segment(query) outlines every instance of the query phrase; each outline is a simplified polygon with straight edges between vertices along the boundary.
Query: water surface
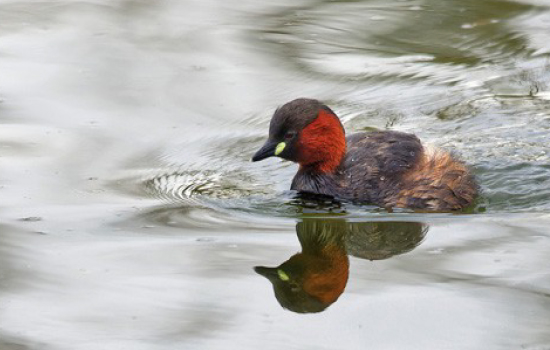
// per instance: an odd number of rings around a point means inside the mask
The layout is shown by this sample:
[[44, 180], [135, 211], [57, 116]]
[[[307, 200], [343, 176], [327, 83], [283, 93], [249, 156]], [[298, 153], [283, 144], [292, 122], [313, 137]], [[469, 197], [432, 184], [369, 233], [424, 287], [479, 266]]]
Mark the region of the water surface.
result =
[[[134, 0], [50, 1], [0, 0], [0, 349], [220, 349], [230, 347], [248, 349], [550, 349], [550, 154], [548, 143], [550, 128], [550, 4], [543, 0], [491, 1], [460, 0], [360, 1], [142, 1]], [[452, 150], [473, 167], [483, 194], [472, 210], [461, 214], [389, 213], [373, 206], [297, 201], [288, 190], [296, 165], [273, 159], [251, 164], [250, 157], [266, 138], [269, 120], [276, 107], [299, 96], [325, 100], [340, 116], [349, 133], [377, 128], [413, 132], [426, 142]]]

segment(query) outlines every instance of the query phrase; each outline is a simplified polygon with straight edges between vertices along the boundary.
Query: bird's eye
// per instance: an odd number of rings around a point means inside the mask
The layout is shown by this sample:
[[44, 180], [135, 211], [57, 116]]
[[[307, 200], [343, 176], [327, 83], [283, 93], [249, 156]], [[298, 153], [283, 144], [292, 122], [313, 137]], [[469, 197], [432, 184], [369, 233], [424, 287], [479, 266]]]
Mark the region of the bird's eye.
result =
[[287, 140], [291, 139], [295, 136], [295, 132], [289, 131], [291, 132], [287, 132], [284, 137]]

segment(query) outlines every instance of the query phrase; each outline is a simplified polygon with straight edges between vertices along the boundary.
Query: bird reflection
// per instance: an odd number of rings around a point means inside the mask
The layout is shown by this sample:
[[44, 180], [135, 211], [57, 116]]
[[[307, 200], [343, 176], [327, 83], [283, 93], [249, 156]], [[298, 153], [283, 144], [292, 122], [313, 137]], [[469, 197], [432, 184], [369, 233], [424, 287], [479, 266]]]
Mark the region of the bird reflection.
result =
[[342, 219], [325, 219], [307, 218], [297, 224], [296, 229], [302, 251], [294, 255], [277, 267], [268, 267], [258, 266], [254, 268], [257, 273], [265, 277], [272, 283], [276, 299], [284, 308], [297, 313], [311, 313], [320, 312], [324, 310], [337, 300], [344, 290], [349, 276], [349, 263], [348, 254], [364, 259], [373, 260], [380, 260], [408, 252], [420, 244], [428, 230], [428, 226], [418, 222], [348, 222]]

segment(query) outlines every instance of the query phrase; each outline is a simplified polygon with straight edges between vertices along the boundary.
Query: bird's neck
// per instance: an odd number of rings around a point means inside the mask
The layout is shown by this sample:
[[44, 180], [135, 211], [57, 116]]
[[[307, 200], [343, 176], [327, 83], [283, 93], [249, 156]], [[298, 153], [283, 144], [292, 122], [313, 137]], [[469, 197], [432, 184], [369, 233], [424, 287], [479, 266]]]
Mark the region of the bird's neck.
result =
[[299, 152], [298, 161], [302, 171], [320, 174], [335, 174], [343, 159], [346, 152], [346, 148], [345, 131], [340, 121], [336, 115], [329, 110], [321, 109], [316, 119], [306, 127], [303, 130], [298, 141], [299, 145]]
[[291, 189], [303, 193], [307, 193], [317, 195], [322, 195], [332, 197], [338, 197], [341, 191], [339, 173], [320, 173], [309, 168], [300, 167], [292, 182]]

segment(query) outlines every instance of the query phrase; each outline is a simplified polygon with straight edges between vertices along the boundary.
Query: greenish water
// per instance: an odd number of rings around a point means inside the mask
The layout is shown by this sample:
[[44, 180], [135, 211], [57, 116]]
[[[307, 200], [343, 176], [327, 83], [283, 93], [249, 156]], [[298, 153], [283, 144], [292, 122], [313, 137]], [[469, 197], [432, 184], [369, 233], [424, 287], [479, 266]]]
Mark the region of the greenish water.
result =
[[[0, 350], [39, 349], [322, 349], [550, 349], [550, 147], [550, 2], [543, 0], [493, 1], [456, 0], [368, 1], [46, 1], [0, 0]], [[273, 159], [251, 164], [250, 157], [263, 142], [274, 108], [299, 96], [325, 100], [339, 115], [349, 133], [376, 128], [414, 132], [425, 142], [452, 150], [474, 168], [483, 192], [472, 211], [459, 214], [389, 212], [373, 207], [296, 200], [288, 190], [296, 165]]]

